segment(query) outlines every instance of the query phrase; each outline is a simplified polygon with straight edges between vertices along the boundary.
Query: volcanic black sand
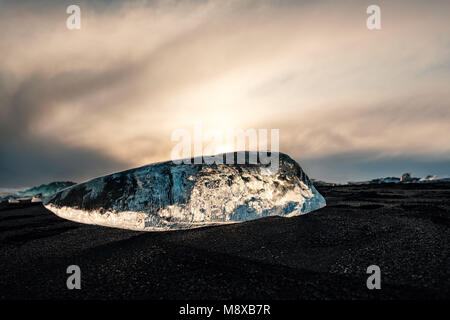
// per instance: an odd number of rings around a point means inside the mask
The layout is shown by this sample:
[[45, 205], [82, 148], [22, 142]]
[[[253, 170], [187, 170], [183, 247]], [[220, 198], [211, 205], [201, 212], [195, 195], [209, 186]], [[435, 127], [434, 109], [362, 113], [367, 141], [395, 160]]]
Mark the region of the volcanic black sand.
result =
[[[1, 299], [30, 298], [87, 299], [91, 298], [162, 299], [368, 299], [450, 298], [450, 184], [387, 184], [383, 185], [320, 187], [329, 206], [306, 215], [292, 218], [271, 217], [240, 224], [181, 231], [161, 232], [139, 232], [79, 224], [59, 218], [38, 204], [0, 210], [0, 295]], [[81, 269], [81, 290], [68, 290], [66, 286], [66, 267], [77, 264]], [[367, 267], [374, 264], [381, 268], [381, 290], [368, 290], [366, 286]]]

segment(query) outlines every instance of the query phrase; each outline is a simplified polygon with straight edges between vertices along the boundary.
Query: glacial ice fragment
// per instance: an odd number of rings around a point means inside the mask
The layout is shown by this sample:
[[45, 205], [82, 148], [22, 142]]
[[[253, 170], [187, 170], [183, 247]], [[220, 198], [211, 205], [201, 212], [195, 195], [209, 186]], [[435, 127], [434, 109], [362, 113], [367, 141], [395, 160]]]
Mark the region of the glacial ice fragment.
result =
[[203, 226], [247, 221], [269, 216], [277, 216], [292, 217], [310, 212], [326, 205], [325, 199], [319, 194], [308, 177], [297, 163], [287, 155], [279, 153], [279, 170], [268, 175], [263, 164], [224, 164], [175, 164], [170, 161], [153, 164], [98, 178], [72, 186], [57, 193], [45, 201], [45, 206], [60, 217], [83, 223], [137, 230], [154, 231], [195, 228]]

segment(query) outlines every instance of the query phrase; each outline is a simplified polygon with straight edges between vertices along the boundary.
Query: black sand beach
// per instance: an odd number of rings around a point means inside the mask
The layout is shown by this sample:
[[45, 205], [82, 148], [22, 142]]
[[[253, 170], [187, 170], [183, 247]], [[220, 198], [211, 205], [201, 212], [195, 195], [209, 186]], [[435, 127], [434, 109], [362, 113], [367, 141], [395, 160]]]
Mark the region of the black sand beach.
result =
[[[190, 230], [158, 233], [132, 231], [80, 224], [59, 218], [39, 204], [0, 209], [0, 299], [11, 299], [233, 299], [436, 299], [450, 297], [450, 184], [386, 184], [378, 185], [319, 187], [329, 206], [306, 215], [292, 218], [273, 217], [239, 224]], [[81, 290], [68, 290], [66, 286], [66, 267], [77, 264], [81, 269]], [[366, 286], [366, 268], [374, 264], [381, 268], [381, 290], [368, 290]]]

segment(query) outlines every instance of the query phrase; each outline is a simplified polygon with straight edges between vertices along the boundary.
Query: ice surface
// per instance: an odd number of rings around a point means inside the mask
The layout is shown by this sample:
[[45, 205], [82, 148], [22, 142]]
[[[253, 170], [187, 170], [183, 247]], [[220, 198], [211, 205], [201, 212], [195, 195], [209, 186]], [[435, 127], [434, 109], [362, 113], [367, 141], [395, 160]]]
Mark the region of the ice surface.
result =
[[63, 190], [45, 201], [45, 206], [61, 217], [80, 222], [128, 229], [156, 231], [192, 228], [210, 225], [242, 222], [269, 216], [281, 216], [290, 217], [307, 213], [320, 208], [326, 205], [324, 198], [318, 193], [309, 179], [297, 163], [285, 154], [280, 154], [280, 169], [276, 172], [269, 175], [262, 164], [175, 164], [171, 162], [158, 163], [98, 178]]

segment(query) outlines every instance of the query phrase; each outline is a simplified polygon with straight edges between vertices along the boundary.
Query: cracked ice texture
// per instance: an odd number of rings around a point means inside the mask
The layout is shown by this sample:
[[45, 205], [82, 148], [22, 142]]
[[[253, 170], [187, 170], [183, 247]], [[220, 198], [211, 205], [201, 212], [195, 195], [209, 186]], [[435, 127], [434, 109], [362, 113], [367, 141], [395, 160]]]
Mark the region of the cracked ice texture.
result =
[[285, 154], [279, 153], [279, 170], [270, 173], [262, 163], [249, 164], [248, 157], [250, 153], [246, 152], [246, 164], [175, 164], [170, 161], [153, 164], [98, 178], [64, 189], [45, 201], [45, 206], [59, 216], [77, 222], [137, 230], [158, 231], [193, 228], [209, 225], [242, 222], [269, 216], [279, 216], [292, 217], [310, 212], [326, 205], [325, 199], [319, 194], [308, 177], [297, 163]]

